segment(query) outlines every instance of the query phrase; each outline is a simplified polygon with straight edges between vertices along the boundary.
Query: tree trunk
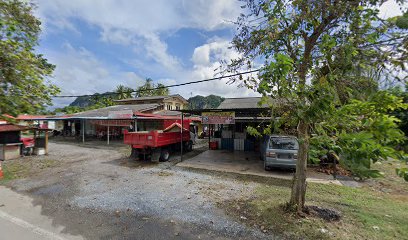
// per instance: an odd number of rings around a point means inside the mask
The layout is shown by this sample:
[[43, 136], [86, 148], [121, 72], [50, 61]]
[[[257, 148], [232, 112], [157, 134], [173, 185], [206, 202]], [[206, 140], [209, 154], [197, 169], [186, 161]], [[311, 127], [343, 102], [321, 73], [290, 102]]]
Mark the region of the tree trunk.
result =
[[302, 213], [304, 209], [305, 202], [306, 186], [307, 185], [306, 180], [306, 172], [308, 156], [309, 145], [309, 141], [308, 124], [304, 120], [300, 120], [298, 126], [299, 149], [298, 158], [296, 165], [296, 172], [294, 176], [292, 189], [290, 202], [289, 203], [292, 208], [296, 208], [297, 213]]

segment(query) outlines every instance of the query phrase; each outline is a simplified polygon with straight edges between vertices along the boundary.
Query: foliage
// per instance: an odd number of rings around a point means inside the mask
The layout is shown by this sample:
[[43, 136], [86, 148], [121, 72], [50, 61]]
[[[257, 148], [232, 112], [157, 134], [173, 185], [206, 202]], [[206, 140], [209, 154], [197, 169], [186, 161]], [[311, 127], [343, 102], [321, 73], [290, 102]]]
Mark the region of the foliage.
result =
[[21, 113], [35, 113], [44, 109], [47, 105], [51, 105], [51, 96], [56, 95], [60, 90], [54, 85], [45, 80], [54, 70], [55, 66], [51, 64], [40, 54], [35, 53], [35, 48], [38, 44], [38, 39], [40, 32], [40, 22], [33, 14], [33, 5], [25, 1], [11, 0], [0, 0], [0, 113], [6, 113], [14, 115]]
[[396, 171], [397, 175], [405, 179], [405, 181], [407, 181], [408, 183], [408, 168], [406, 167], [404, 168], [397, 168]]
[[[404, 132], [407, 137], [408, 135], [408, 112], [404, 109], [397, 109], [390, 112], [390, 115], [394, 116], [400, 120], [400, 122], [398, 123], [400, 130]], [[401, 87], [397, 86], [386, 90], [390, 92], [390, 93], [403, 99], [404, 104], [408, 104], [408, 82], [405, 87], [405, 91], [403, 91]], [[401, 147], [404, 151], [408, 153], [408, 140], [403, 143]]]
[[403, 160], [405, 155], [394, 147], [402, 143], [406, 140], [403, 132], [398, 128], [399, 119], [389, 114], [390, 111], [406, 111], [408, 104], [404, 103], [402, 99], [386, 91], [380, 91], [370, 96], [366, 101], [356, 100], [351, 100], [349, 103], [337, 108], [332, 112], [331, 117], [325, 121], [314, 124], [311, 142], [311, 153], [310, 157], [312, 162], [318, 162], [321, 156], [332, 150], [340, 154], [341, 164], [348, 168], [360, 178], [375, 177], [382, 176], [377, 170], [371, 170], [371, 164], [380, 160], [384, 160], [390, 157]]
[[[303, 210], [306, 188], [306, 169], [310, 140], [310, 129], [313, 125], [330, 119], [338, 107], [348, 103], [353, 98], [362, 100], [377, 90], [373, 79], [373, 69], [381, 69], [383, 75], [390, 69], [403, 69], [406, 61], [406, 46], [407, 32], [396, 27], [395, 22], [380, 20], [378, 6], [384, 2], [379, 0], [361, 1], [336, 1], [278, 0], [274, 1], [262, 0], [247, 0], [243, 7], [247, 10], [238, 19], [238, 33], [233, 40], [233, 47], [240, 53], [240, 57], [228, 65], [228, 71], [239, 71], [243, 68], [252, 68], [255, 62], [264, 61], [264, 65], [257, 78], [240, 76], [234, 80], [242, 80], [247, 87], [255, 89], [264, 96], [263, 101], [269, 98], [278, 99], [285, 104], [284, 110], [277, 111], [275, 106], [271, 105], [272, 113], [280, 112], [280, 123], [291, 124], [292, 128], [296, 127], [300, 144], [298, 159], [290, 203], [296, 206], [299, 212]], [[370, 133], [377, 138], [376, 133]]]
[[157, 96], [165, 96], [169, 95], [169, 89], [163, 85], [164, 84], [158, 83], [157, 85], [153, 83], [153, 81], [151, 78], [147, 78], [144, 84], [136, 89], [136, 96], [138, 97]]
[[134, 92], [134, 90], [132, 88], [124, 86], [125, 85], [118, 85], [115, 92], [117, 93], [116, 98], [116, 99], [120, 100], [130, 98], [132, 98], [132, 92]]
[[189, 107], [192, 109], [198, 109], [213, 108], [217, 108], [225, 99], [225, 98], [215, 95], [210, 95], [205, 97], [200, 95], [198, 95], [188, 99]]

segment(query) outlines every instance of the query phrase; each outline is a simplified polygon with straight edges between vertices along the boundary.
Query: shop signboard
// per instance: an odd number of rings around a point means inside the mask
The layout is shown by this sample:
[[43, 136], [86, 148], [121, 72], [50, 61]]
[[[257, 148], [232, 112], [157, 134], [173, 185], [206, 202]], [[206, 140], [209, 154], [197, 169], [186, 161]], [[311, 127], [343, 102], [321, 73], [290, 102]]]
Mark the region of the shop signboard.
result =
[[235, 112], [203, 112], [202, 115], [202, 124], [235, 124]]

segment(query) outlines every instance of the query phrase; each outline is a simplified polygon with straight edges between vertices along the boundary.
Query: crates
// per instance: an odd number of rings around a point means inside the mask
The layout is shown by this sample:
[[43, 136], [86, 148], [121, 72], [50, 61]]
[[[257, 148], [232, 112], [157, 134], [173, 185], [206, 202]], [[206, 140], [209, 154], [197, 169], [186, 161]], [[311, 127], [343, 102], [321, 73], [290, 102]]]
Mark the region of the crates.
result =
[[218, 149], [221, 149], [221, 144], [222, 146], [221, 142], [221, 138], [214, 138], [210, 140], [212, 141], [216, 141], [217, 143]]
[[216, 141], [211, 141], [210, 144], [210, 149], [213, 150], [217, 150], [218, 148], [218, 142]]
[[244, 151], [245, 147], [244, 149], [245, 141], [244, 139], [234, 139], [234, 150], [239, 151]]
[[35, 147], [34, 150], [34, 155], [45, 155], [45, 148], [39, 148]]

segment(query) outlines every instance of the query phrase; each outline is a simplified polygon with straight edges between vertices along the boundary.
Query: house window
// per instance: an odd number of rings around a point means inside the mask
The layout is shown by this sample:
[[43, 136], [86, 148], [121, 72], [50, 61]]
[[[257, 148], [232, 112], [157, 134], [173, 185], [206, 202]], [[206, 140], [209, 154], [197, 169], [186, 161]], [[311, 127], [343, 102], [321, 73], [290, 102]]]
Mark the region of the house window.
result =
[[180, 110], [180, 105], [178, 104], [176, 104], [176, 110]]

